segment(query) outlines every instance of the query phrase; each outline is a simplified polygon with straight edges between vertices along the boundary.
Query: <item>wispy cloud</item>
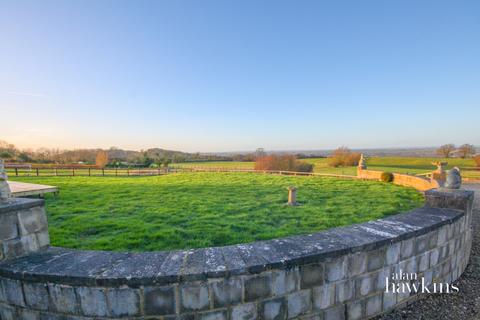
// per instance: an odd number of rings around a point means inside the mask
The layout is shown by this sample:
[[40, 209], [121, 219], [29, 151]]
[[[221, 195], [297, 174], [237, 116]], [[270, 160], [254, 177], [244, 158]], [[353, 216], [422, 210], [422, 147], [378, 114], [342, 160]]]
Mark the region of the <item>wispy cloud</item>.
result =
[[44, 97], [48, 96], [46, 94], [36, 93], [24, 92], [10, 91], [5, 93], [8, 95], [24, 96], [37, 97]]

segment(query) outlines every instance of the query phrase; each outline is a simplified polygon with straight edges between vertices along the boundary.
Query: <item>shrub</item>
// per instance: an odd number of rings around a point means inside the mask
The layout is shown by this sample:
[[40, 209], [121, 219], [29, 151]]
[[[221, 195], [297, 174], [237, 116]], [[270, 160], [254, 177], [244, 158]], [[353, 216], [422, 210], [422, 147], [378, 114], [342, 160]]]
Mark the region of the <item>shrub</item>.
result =
[[269, 170], [288, 171], [309, 172], [313, 172], [313, 164], [302, 162], [297, 160], [295, 156], [291, 155], [270, 155], [268, 156], [258, 157], [255, 162], [255, 170]]
[[393, 173], [389, 172], [382, 172], [380, 180], [384, 182], [393, 182], [394, 178], [394, 177]]
[[299, 161], [298, 162], [296, 171], [301, 172], [313, 172], [313, 168], [314, 166], [313, 164]]
[[480, 167], [480, 154], [478, 155], [477, 155], [473, 158], [477, 167]]
[[334, 167], [347, 166], [357, 166], [361, 156], [359, 153], [353, 152], [349, 149], [346, 147], [341, 147], [337, 149], [333, 151], [333, 152], [327, 160], [327, 164], [330, 166]]

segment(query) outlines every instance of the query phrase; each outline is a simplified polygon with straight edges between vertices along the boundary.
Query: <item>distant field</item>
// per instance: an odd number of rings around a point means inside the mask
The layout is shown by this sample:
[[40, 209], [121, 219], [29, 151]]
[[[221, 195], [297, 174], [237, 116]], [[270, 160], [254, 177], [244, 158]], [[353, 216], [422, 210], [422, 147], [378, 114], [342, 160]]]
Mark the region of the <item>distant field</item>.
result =
[[[161, 176], [139, 177], [13, 177], [12, 180], [59, 186], [60, 193], [57, 198], [47, 194], [46, 201], [49, 227], [52, 245], [86, 249], [148, 251], [226, 245], [314, 232], [325, 229], [379, 218], [395, 213], [408, 210], [421, 205], [424, 197], [415, 190], [381, 182], [321, 177], [304, 177], [269, 175], [250, 173], [179, 173]], [[303, 205], [296, 207], [286, 206], [288, 185], [298, 186], [298, 201]]]
[[[419, 174], [433, 171], [436, 167], [430, 163], [438, 161], [445, 161], [449, 163], [448, 168], [455, 166], [462, 167], [474, 167], [475, 165], [472, 159], [465, 159], [451, 158], [447, 159], [433, 158], [420, 158], [398, 157], [373, 157], [368, 159], [367, 163], [369, 169], [402, 173]], [[356, 175], [356, 167], [343, 167], [335, 168], [327, 166], [327, 158], [310, 158], [303, 161], [315, 164], [314, 171], [320, 173], [327, 173], [351, 175]], [[175, 164], [175, 166], [184, 167], [230, 168], [253, 169], [253, 162], [195, 162], [191, 163]], [[462, 170], [462, 175], [467, 178], [471, 178], [480, 179], [480, 170]]]

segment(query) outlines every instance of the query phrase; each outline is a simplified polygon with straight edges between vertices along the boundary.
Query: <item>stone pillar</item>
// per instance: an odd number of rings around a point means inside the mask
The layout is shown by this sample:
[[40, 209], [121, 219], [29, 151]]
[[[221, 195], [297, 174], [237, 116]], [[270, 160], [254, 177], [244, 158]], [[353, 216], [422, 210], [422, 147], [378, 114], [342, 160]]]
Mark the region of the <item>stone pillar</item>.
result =
[[44, 205], [44, 201], [39, 199], [12, 198], [6, 175], [4, 169], [3, 160], [0, 160], [0, 261], [19, 257], [39, 250], [48, 247], [50, 242], [49, 237], [47, 220]]
[[4, 162], [1, 158], [0, 161], [0, 202], [5, 201], [11, 197], [11, 193], [10, 188], [7, 182], [7, 175], [4, 168]]
[[297, 188], [293, 186], [289, 186], [291, 187], [288, 187], [288, 203], [286, 204], [294, 206], [297, 205], [296, 198], [296, 192]]
[[44, 205], [44, 200], [40, 199], [14, 198], [10, 198], [9, 200], [0, 202], [0, 261], [25, 255], [39, 250], [48, 247], [50, 242], [49, 237], [47, 220]]
[[367, 169], [366, 159], [365, 158], [363, 154], [362, 153], [359, 161], [357, 169], [358, 167], [358, 171], [359, 170]]

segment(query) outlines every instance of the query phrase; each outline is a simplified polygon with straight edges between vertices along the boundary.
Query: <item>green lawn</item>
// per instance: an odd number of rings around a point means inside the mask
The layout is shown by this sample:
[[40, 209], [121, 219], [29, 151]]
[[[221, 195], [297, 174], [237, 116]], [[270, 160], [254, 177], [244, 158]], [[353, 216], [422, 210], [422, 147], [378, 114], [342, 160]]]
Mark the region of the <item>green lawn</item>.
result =
[[[47, 196], [46, 203], [52, 245], [86, 249], [146, 251], [226, 245], [314, 232], [325, 229], [379, 218], [422, 205], [423, 196], [415, 190], [381, 182], [340, 179], [325, 177], [303, 177], [268, 175], [249, 173], [180, 173], [163, 176], [143, 177], [12, 177], [13, 180], [55, 185], [60, 188], [60, 197]], [[286, 206], [288, 185], [298, 186], [298, 200], [303, 205], [296, 207]]]
[[[449, 163], [448, 168], [455, 166], [462, 168], [467, 167], [467, 168], [476, 167], [472, 159], [448, 158], [450, 159], [410, 157], [373, 157], [368, 159], [367, 163], [369, 169], [374, 170], [387, 171], [401, 173], [419, 174], [433, 171], [436, 167], [430, 163], [438, 161], [445, 161]], [[356, 167], [343, 167], [335, 168], [328, 166], [326, 158], [312, 158], [301, 160], [314, 164], [314, 171], [320, 173], [352, 175], [356, 175]], [[175, 166], [188, 167], [231, 168], [253, 169], [253, 162], [191, 162], [193, 163], [175, 164]], [[462, 176], [469, 178], [473, 178], [480, 179], [480, 170], [462, 170]]]

